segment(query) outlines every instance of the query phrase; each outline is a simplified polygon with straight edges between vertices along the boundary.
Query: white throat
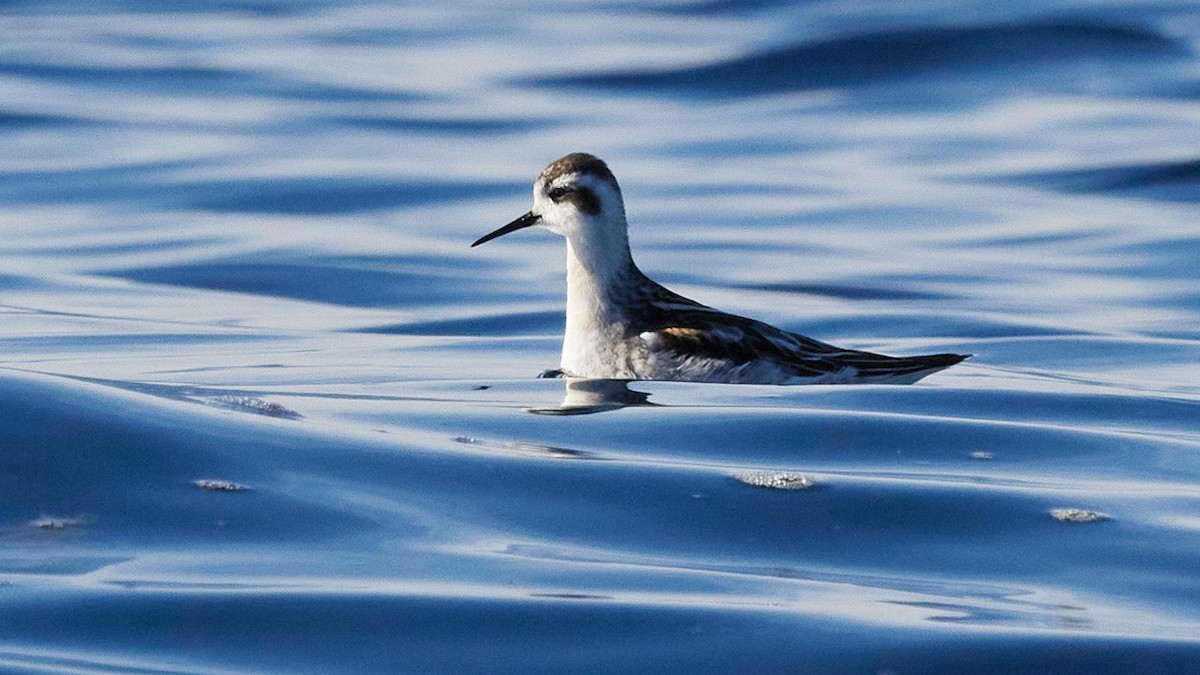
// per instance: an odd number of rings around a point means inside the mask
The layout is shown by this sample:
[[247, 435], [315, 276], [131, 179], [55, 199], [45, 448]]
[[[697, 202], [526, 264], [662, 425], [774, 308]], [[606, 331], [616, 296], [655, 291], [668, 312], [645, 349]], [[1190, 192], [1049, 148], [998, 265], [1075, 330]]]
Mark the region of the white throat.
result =
[[623, 214], [608, 217], [621, 222], [592, 223], [567, 236], [567, 295], [566, 320], [561, 367], [567, 374], [585, 377], [619, 378], [633, 375], [614, 370], [614, 364], [625, 362], [626, 356], [622, 352], [628, 326], [628, 316], [621, 295], [643, 277], [631, 258]]

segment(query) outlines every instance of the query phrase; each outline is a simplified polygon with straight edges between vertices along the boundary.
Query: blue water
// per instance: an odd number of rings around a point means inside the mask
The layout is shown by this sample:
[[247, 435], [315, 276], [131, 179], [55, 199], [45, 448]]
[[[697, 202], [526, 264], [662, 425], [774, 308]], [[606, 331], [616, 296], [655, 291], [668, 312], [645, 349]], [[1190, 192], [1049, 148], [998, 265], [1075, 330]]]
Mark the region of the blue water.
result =
[[[0, 672], [361, 673], [415, 672], [1200, 673], [1200, 8], [1193, 2], [833, 2], [375, 3], [346, 0], [211, 2], [27, 0], [0, 4]], [[647, 273], [692, 298], [842, 345], [893, 353], [970, 352], [974, 359], [908, 387], [567, 383], [535, 376], [558, 365], [564, 296], [562, 239], [534, 229], [470, 250], [469, 242], [529, 209], [531, 179], [549, 161], [577, 149], [606, 158], [625, 189], [634, 255]]]

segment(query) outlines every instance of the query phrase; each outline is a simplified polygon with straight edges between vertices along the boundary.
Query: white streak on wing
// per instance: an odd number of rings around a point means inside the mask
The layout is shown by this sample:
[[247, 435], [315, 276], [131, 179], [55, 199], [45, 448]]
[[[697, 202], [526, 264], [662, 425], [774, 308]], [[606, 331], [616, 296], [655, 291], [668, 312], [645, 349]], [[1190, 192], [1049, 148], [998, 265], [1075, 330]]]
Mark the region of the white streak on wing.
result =
[[693, 304], [677, 303], [665, 300], [652, 300], [649, 304], [654, 307], [666, 311], [708, 312], [722, 315], [726, 313], [713, 308], [698, 304]]
[[712, 339], [725, 343], [732, 344], [743, 342], [747, 336], [744, 330], [736, 326], [728, 325], [715, 325], [704, 331], [710, 335]]
[[804, 353], [798, 341], [793, 338], [786, 333], [780, 331], [778, 332], [763, 333], [762, 336], [777, 348], [785, 352], [790, 352], [803, 357]]

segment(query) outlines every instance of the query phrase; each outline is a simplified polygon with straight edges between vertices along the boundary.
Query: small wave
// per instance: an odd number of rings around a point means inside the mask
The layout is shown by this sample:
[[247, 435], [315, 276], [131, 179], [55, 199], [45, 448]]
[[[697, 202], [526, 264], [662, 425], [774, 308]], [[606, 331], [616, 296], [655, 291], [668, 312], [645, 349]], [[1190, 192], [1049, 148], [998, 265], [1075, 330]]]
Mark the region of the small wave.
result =
[[1069, 523], [1092, 523], [1103, 522], [1110, 519], [1108, 515], [1103, 513], [1087, 509], [1077, 508], [1055, 508], [1050, 511], [1051, 517], [1060, 522]]
[[666, 2], [648, 7], [648, 11], [661, 14], [693, 16], [723, 16], [744, 14], [792, 4], [790, 0], [704, 0], [697, 2]]
[[393, 132], [405, 132], [437, 134], [483, 136], [500, 135], [532, 131], [544, 127], [547, 123], [532, 119], [513, 119], [463, 118], [457, 119], [410, 116], [346, 116], [327, 118], [329, 123], [362, 129], [369, 129]]
[[510, 193], [513, 186], [506, 183], [473, 183], [425, 180], [411, 181], [394, 181], [365, 177], [343, 179], [326, 177], [251, 178], [223, 181], [188, 183], [179, 186], [175, 191], [186, 205], [205, 210], [224, 212], [325, 215], [366, 211], [423, 204], [481, 199]]
[[307, 260], [275, 261], [261, 260], [256, 261], [239, 258], [201, 263], [135, 268], [113, 271], [110, 276], [141, 282], [254, 294], [360, 307], [405, 306], [429, 306], [438, 304], [474, 291], [477, 282], [463, 277], [454, 258], [437, 259], [431, 256], [423, 258], [397, 256], [385, 266], [378, 265], [371, 257], [320, 257]]
[[83, 117], [7, 110], [0, 110], [0, 130], [6, 130], [36, 128], [69, 128], [97, 124], [97, 122]]
[[832, 284], [779, 282], [780, 283], [735, 284], [734, 287], [752, 290], [813, 295], [851, 300], [933, 300], [948, 299], [949, 295], [932, 292], [925, 292], [910, 288], [886, 288], [882, 286], [859, 286]]
[[[247, 412], [282, 419], [298, 419], [304, 416], [278, 403], [251, 396], [223, 395], [204, 399], [204, 402], [215, 407], [242, 412]], [[215, 483], [224, 481], [204, 481], [208, 483]]]
[[136, 203], [144, 207], [196, 209], [221, 213], [304, 215], [336, 215], [440, 203], [467, 202], [507, 195], [528, 189], [524, 184], [493, 181], [441, 180], [417, 177], [380, 177], [376, 175], [353, 175], [349, 177], [323, 177], [319, 175], [291, 175], [287, 177], [243, 177], [213, 180], [187, 178], [185, 173], [210, 169], [217, 164], [209, 160], [173, 160], [90, 167], [66, 166], [45, 168], [38, 171], [0, 171], [0, 196], [7, 204]]
[[1146, 28], [1095, 22], [1037, 21], [1030, 22], [872, 33], [817, 42], [804, 42], [700, 66], [654, 71], [616, 71], [545, 77], [526, 82], [533, 85], [664, 91], [724, 96], [745, 96], [825, 88], [858, 86], [936, 71], [942, 74], [966, 73], [991, 68], [1013, 69], [1031, 65], [1090, 59], [1124, 63], [1136, 57], [1168, 57], [1186, 55], [1186, 50], [1175, 42]]
[[1151, 198], [1168, 201], [1200, 202], [1200, 159], [1186, 161], [1137, 164], [1021, 175], [1016, 177], [1017, 182], [1044, 187], [1064, 192], [1091, 193], [1110, 193]]
[[213, 492], [244, 492], [249, 489], [247, 486], [230, 481], [217, 479], [199, 479], [193, 481], [193, 485], [203, 490]]
[[806, 490], [815, 486], [816, 482], [806, 475], [789, 472], [755, 470], [735, 474], [734, 478], [741, 483], [754, 487], [788, 491]]
[[195, 92], [216, 93], [242, 92], [261, 82], [260, 78], [237, 70], [198, 66], [147, 66], [118, 64], [106, 65], [82, 65], [63, 63], [27, 62], [9, 61], [0, 64], [0, 74], [15, 77], [85, 82], [90, 86], [149, 88]]
[[84, 519], [77, 517], [62, 517], [45, 515], [43, 514], [29, 523], [32, 527], [43, 530], [57, 531], [71, 529], [80, 526], [84, 524]]
[[0, 75], [31, 80], [48, 80], [68, 83], [79, 87], [208, 95], [258, 95], [297, 100], [342, 101], [410, 101], [420, 99], [422, 95], [406, 91], [379, 90], [330, 84], [288, 80], [243, 70], [205, 66], [149, 66], [134, 64], [85, 65], [31, 61], [0, 61]]
[[189, 170], [210, 167], [205, 161], [180, 160], [94, 167], [67, 167], [30, 171], [0, 171], [0, 196], [10, 203], [25, 204], [93, 202], [154, 204], [161, 207], [189, 208], [212, 212], [299, 215], [330, 215], [356, 213], [429, 204], [480, 200], [514, 193], [515, 183], [475, 181], [451, 181], [416, 178], [366, 176], [332, 177], [325, 176], [243, 177], [215, 180], [188, 179], [178, 175]]
[[450, 335], [495, 336], [525, 335], [561, 331], [564, 321], [564, 313], [560, 311], [547, 311], [543, 312], [522, 312], [431, 321], [413, 322], [373, 327], [362, 329], [357, 332], [388, 334], [415, 335]]

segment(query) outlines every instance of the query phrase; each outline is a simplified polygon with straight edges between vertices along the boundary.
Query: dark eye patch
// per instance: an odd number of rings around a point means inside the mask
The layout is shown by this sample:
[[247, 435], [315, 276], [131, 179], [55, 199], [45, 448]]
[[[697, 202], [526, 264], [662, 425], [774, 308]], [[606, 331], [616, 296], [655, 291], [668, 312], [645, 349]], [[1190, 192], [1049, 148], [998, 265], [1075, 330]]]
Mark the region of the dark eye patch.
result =
[[550, 189], [547, 195], [554, 203], [570, 202], [578, 209], [590, 215], [597, 215], [600, 211], [600, 200], [590, 188], [579, 186], [558, 186]]

